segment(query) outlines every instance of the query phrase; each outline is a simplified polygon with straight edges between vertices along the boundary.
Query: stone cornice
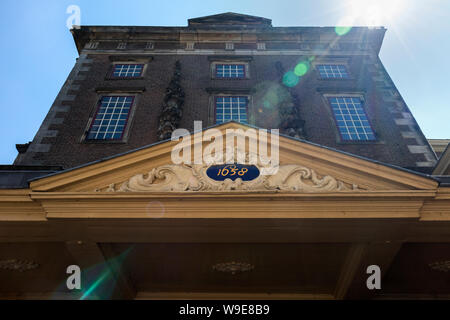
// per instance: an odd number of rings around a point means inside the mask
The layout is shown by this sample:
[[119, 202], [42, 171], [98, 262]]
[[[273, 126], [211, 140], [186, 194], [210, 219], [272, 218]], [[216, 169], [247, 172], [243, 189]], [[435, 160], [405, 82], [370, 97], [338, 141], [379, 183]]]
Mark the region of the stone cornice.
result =
[[[382, 27], [371, 28], [365, 27], [355, 27], [346, 35], [340, 38], [336, 35], [334, 27], [280, 27], [246, 28], [238, 25], [221, 27], [213, 26], [207, 28], [177, 27], [123, 26], [83, 26], [71, 30], [79, 53], [89, 41], [103, 41], [107, 40], [126, 41], [170, 41], [183, 42], [187, 41], [200, 42], [218, 42], [222, 41], [253, 42], [266, 42], [279, 41], [288, 42], [292, 41], [299, 42], [304, 42], [317, 41], [321, 43], [333, 43], [338, 39], [342, 39], [340, 41], [356, 43], [371, 43], [374, 50], [378, 53], [381, 46], [386, 29]], [[230, 36], [223, 36], [226, 34]]]

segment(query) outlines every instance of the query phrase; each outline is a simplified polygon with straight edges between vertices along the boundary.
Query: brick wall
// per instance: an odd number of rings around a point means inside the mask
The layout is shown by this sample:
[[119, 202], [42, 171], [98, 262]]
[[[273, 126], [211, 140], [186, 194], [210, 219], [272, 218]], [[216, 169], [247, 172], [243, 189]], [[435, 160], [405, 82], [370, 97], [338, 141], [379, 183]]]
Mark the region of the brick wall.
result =
[[[69, 168], [157, 142], [158, 120], [166, 88], [171, 80], [176, 60], [180, 60], [182, 79], [181, 84], [185, 92], [184, 111], [180, 127], [193, 130], [193, 120], [202, 120], [205, 126], [211, 125], [209, 118], [211, 93], [206, 89], [223, 88], [249, 91], [253, 98], [249, 110], [250, 124], [265, 128], [277, 128], [280, 122], [276, 101], [282, 99], [289, 99], [289, 92], [281, 83], [275, 63], [280, 62], [285, 70], [292, 70], [298, 62], [309, 58], [313, 63], [326, 56], [302, 54], [254, 54], [247, 55], [251, 78], [240, 80], [212, 80], [210, 68], [212, 54], [178, 53], [184, 46], [177, 43], [163, 45], [156, 43], [156, 47], [162, 47], [166, 50], [178, 50], [176, 54], [146, 52], [149, 59], [147, 71], [143, 79], [129, 80], [113, 80], [106, 78], [111, 66], [110, 55], [117, 55], [117, 45], [101, 43], [93, 49], [116, 50], [114, 53], [82, 53], [27, 152], [16, 159], [15, 164], [59, 165]], [[334, 59], [345, 59], [352, 77], [347, 80], [322, 80], [312, 66], [292, 90], [300, 99], [301, 118], [305, 121], [306, 139], [312, 142], [394, 165], [426, 171], [435, 163], [435, 157], [409, 110], [383, 67], [376, 54], [346, 55], [326, 55], [327, 61]], [[143, 88], [131, 122], [127, 142], [87, 142], [82, 140], [89, 118], [93, 116], [100, 94], [98, 88], [114, 90], [130, 88]], [[333, 93], [359, 93], [365, 97], [365, 108], [378, 137], [377, 142], [339, 142], [339, 135], [329, 106], [323, 96]], [[219, 47], [219, 43], [213, 43], [209, 48], [212, 52]], [[121, 53], [136, 47], [128, 45]], [[223, 51], [220, 56], [236, 54]], [[207, 43], [194, 47], [208, 48]]]

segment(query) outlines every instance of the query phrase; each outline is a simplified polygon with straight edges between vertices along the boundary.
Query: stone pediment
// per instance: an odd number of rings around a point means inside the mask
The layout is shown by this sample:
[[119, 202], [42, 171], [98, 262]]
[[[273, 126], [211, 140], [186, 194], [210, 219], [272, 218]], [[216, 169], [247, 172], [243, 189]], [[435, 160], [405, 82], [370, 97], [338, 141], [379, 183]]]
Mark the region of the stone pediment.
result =
[[185, 165], [167, 165], [154, 169], [146, 174], [135, 175], [120, 185], [119, 189], [113, 184], [103, 191], [113, 192], [117, 191], [122, 192], [161, 192], [208, 191], [269, 191], [280, 192], [285, 191], [305, 193], [331, 192], [355, 190], [364, 190], [355, 185], [351, 185], [328, 175], [321, 177], [312, 169], [297, 165], [284, 165], [280, 166], [278, 172], [273, 175], [267, 175], [258, 177], [255, 181], [247, 182], [239, 178], [235, 180], [227, 179], [221, 182], [215, 181], [206, 175], [207, 166]]
[[[429, 178], [399, 169], [377, 163], [344, 153], [287, 137], [279, 136], [279, 160], [275, 174], [256, 174], [248, 179], [243, 175], [233, 174], [237, 169], [223, 167], [227, 164], [242, 166], [240, 161], [232, 162], [222, 161], [223, 165], [218, 167], [216, 163], [202, 164], [176, 164], [172, 161], [171, 152], [179, 141], [167, 141], [94, 163], [35, 180], [30, 185], [32, 191], [109, 193], [177, 193], [229, 192], [308, 193], [360, 193], [398, 190], [435, 190], [437, 182]], [[225, 139], [225, 132], [229, 129], [247, 129], [251, 127], [231, 122], [214, 127]], [[252, 163], [253, 172], [261, 172], [269, 162], [259, 159], [257, 163]], [[186, 136], [191, 138], [189, 148], [199, 144], [195, 137], [201, 137], [205, 131]], [[229, 176], [217, 177], [226, 170]], [[244, 154], [249, 157], [247, 149]]]
[[189, 26], [197, 27], [205, 25], [209, 26], [214, 25], [242, 25], [265, 26], [271, 26], [271, 20], [265, 18], [254, 16], [229, 12], [225, 13], [207, 16], [197, 18], [189, 19], [188, 22]]
[[[313, 169], [295, 164], [280, 165], [273, 169], [273, 174], [259, 175], [251, 181], [246, 181], [237, 174], [239, 170], [235, 169], [235, 175], [220, 181], [215, 180], [208, 175], [207, 170], [217, 163], [199, 165], [191, 164], [170, 164], [157, 167], [145, 173], [135, 175], [120, 184], [110, 184], [107, 188], [94, 190], [98, 192], [170, 192], [233, 191], [259, 192], [263, 191], [270, 192], [291, 192], [308, 193], [331, 192], [365, 190], [354, 184], [350, 184], [329, 175], [320, 175]], [[218, 165], [228, 172], [236, 168], [236, 164], [220, 164]], [[260, 173], [262, 167], [269, 168], [258, 161], [256, 167]], [[251, 158], [246, 154], [245, 159]]]

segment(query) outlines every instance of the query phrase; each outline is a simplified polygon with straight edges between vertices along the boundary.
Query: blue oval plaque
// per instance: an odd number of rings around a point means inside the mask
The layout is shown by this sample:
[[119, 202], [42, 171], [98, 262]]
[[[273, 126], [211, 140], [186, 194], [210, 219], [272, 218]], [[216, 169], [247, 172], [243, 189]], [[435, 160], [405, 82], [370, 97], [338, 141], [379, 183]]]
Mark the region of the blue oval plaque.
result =
[[226, 179], [230, 179], [233, 181], [240, 177], [244, 181], [250, 181], [256, 179], [260, 174], [259, 169], [254, 165], [230, 164], [224, 164], [220, 165], [214, 165], [208, 168], [206, 172], [209, 178], [218, 181], [223, 181]]

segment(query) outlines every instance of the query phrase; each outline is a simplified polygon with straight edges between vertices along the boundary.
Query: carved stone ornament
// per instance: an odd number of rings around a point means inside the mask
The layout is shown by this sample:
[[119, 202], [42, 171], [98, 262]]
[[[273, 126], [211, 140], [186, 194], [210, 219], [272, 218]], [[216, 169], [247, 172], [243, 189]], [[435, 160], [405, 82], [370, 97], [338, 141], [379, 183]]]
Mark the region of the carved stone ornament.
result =
[[434, 270], [445, 272], [446, 272], [450, 271], [450, 260], [446, 260], [448, 261], [440, 261], [434, 262], [429, 264], [429, 267]]
[[[289, 94], [291, 98], [281, 102], [278, 106], [280, 119], [281, 120], [279, 128], [282, 133], [292, 137], [305, 139], [305, 127], [304, 129], [305, 121], [301, 118], [300, 105], [300, 99], [293, 88], [289, 87], [285, 87]], [[286, 73], [286, 71], [282, 65], [278, 60], [275, 65], [280, 78], [280, 83], [283, 84], [283, 77]]]
[[[268, 171], [272, 169], [277, 173], [258, 176], [256, 179], [249, 181], [243, 181], [240, 177], [233, 181], [228, 178], [223, 181], [216, 181], [207, 176], [206, 170], [213, 164], [194, 165], [196, 164], [181, 164], [177, 165], [173, 164], [164, 165], [153, 169], [147, 173], [139, 174], [133, 176], [122, 183], [110, 185], [106, 188], [94, 190], [98, 192], [185, 192], [212, 191], [241, 191], [258, 192], [262, 191], [271, 192], [288, 192], [309, 193], [332, 192], [354, 190], [365, 190], [354, 184], [350, 184], [339, 180], [329, 175], [319, 175], [315, 170], [300, 165], [294, 164], [280, 165], [272, 168], [270, 162], [264, 160], [265, 166], [260, 161], [257, 165], [259, 169], [264, 168]], [[236, 159], [244, 159], [248, 162], [249, 157], [247, 153], [241, 158]]]
[[227, 273], [231, 273], [232, 275], [243, 272], [250, 271], [254, 269], [254, 266], [248, 263], [242, 262], [237, 262], [231, 261], [233, 262], [220, 263], [213, 265], [212, 269], [216, 271]]
[[39, 264], [36, 263], [32, 261], [24, 260], [13, 259], [9, 259], [7, 260], [0, 260], [0, 269], [7, 270], [17, 271], [22, 272], [33, 270], [39, 267]]
[[160, 140], [170, 139], [173, 131], [178, 128], [183, 112], [182, 108], [184, 103], [185, 94], [181, 86], [181, 65], [179, 61], [176, 61], [175, 65], [175, 69], [173, 77], [166, 91], [163, 103], [161, 114], [159, 119], [158, 136]]

